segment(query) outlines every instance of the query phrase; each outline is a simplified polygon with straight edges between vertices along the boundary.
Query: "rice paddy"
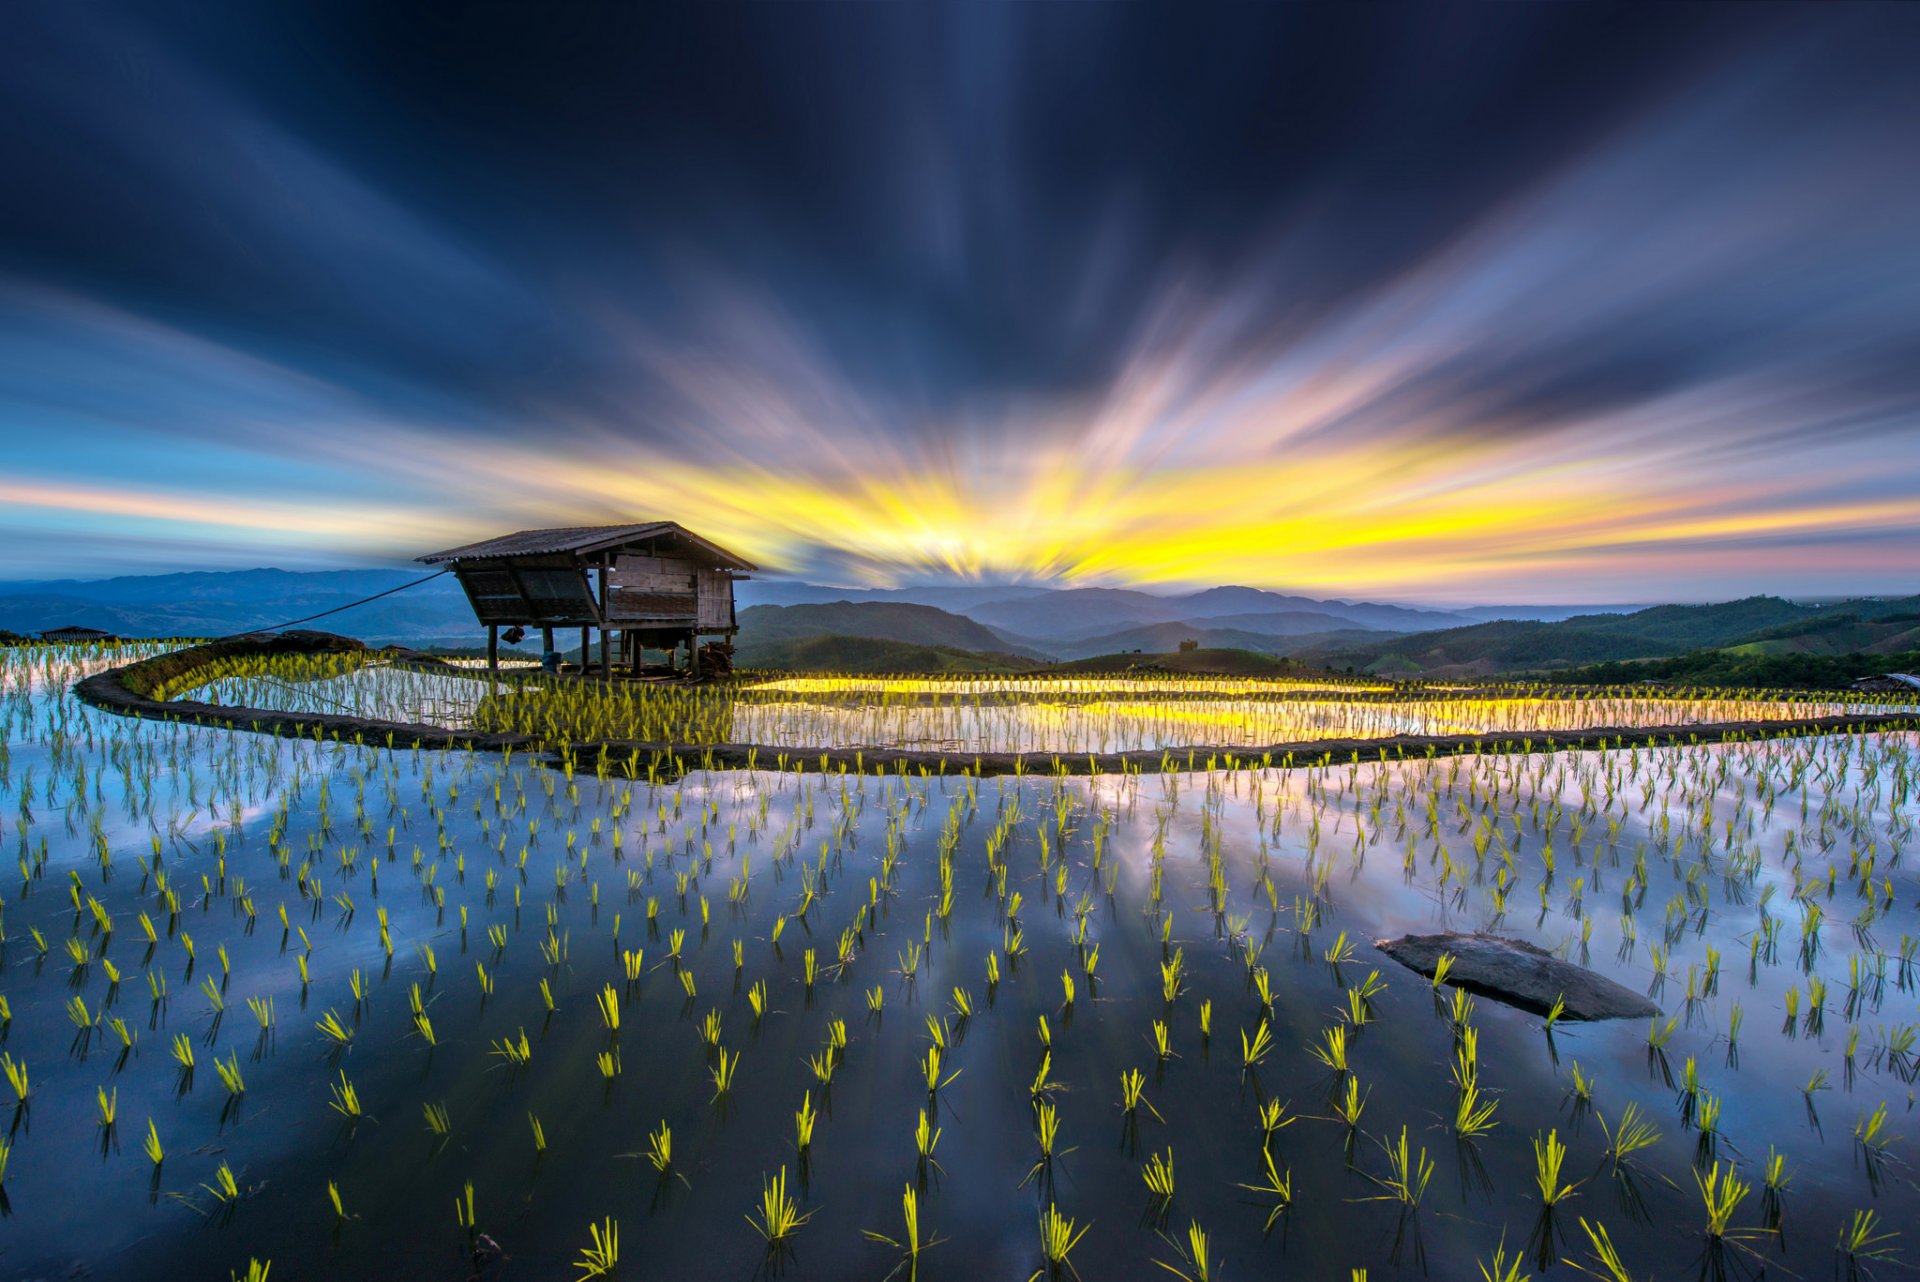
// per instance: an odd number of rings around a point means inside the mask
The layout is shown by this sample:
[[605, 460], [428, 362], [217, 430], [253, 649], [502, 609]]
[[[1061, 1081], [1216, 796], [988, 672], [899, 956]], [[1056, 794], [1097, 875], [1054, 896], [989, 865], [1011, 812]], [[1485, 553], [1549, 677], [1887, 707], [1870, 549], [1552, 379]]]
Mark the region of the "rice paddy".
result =
[[1888, 710], [1883, 700], [1851, 696], [1813, 698], [1770, 692], [1602, 690], [1566, 697], [1523, 685], [1398, 690], [1377, 683], [1217, 678], [775, 678], [701, 687], [583, 681], [487, 681], [479, 668], [430, 672], [359, 653], [231, 660], [191, 674], [157, 691], [159, 697], [304, 713], [338, 713], [387, 721], [529, 735], [553, 747], [601, 740], [763, 745], [774, 750], [897, 748], [965, 754], [1104, 754], [1190, 747], [1253, 748], [1282, 743], [1436, 735], [1539, 735], [1616, 728], [1675, 727]]
[[[1609, 748], [1021, 777], [760, 768], [626, 775], [597, 760], [549, 766], [527, 754], [415, 750], [108, 716], [67, 693], [74, 679], [143, 649], [0, 648], [0, 802], [19, 871], [0, 912], [0, 1105], [11, 1114], [0, 1157], [0, 1273], [10, 1276], [754, 1277], [1332, 1277], [1893, 1275], [1913, 1259], [1912, 1085], [1920, 1068], [1920, 892], [1913, 873], [1920, 735], [1907, 730]], [[1337, 723], [1342, 737], [1465, 724], [1524, 730], [1764, 719], [1807, 704], [1754, 691], [1548, 700], [1524, 689], [1415, 693], [1173, 682], [1063, 690], [781, 685], [599, 695], [301, 659], [187, 681], [172, 695], [250, 704], [325, 698], [398, 721], [457, 716], [556, 738], [619, 727], [681, 742], [874, 740], [1138, 745], [1264, 743]], [[1370, 941], [1415, 930], [1483, 928], [1522, 937], [1650, 995], [1658, 1018], [1592, 1024], [1528, 1013], [1397, 966]]]

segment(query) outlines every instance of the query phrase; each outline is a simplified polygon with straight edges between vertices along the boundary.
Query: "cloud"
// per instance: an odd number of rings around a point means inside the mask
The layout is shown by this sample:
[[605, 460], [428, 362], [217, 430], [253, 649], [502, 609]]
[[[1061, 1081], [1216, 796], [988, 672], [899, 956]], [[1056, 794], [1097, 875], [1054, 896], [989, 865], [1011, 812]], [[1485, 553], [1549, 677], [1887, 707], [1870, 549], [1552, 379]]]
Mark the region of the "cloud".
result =
[[1897, 52], [1920, 18], [1897, 8], [1800, 12], [1449, 10], [1385, 27], [1360, 10], [1241, 10], [1203, 27], [1132, 9], [625, 15], [588, 30], [511, 13], [432, 17], [388, 7], [236, 8], [223, 23], [161, 23], [140, 8], [36, 9], [2, 58], [0, 159], [31, 198], [0, 203], [0, 486], [24, 572], [59, 572], [79, 537], [140, 539], [187, 564], [282, 558], [396, 559], [512, 527], [666, 514], [783, 571], [858, 582], [965, 576], [1157, 583], [1230, 581], [1431, 599], [1680, 596], [1904, 587], [1920, 466], [1920, 175], [1903, 161], [1920, 95]]

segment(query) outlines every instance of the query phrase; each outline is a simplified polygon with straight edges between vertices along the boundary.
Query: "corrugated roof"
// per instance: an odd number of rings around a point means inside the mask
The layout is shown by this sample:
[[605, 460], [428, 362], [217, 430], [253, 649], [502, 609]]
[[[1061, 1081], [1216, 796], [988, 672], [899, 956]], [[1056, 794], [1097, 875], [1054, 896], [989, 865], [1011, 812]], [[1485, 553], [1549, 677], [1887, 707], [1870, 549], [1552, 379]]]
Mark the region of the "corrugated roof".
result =
[[747, 570], [757, 568], [749, 562], [696, 535], [670, 520], [634, 524], [566, 527], [526, 530], [418, 557], [425, 563], [563, 554], [580, 554], [598, 551], [661, 535], [671, 535], [695, 544], [729, 568]]

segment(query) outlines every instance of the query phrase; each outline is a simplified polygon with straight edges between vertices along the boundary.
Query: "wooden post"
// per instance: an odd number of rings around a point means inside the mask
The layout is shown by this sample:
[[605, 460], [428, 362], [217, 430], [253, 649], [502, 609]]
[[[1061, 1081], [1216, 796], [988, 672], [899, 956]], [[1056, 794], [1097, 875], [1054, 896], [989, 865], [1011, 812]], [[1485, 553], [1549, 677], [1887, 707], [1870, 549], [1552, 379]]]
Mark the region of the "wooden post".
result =
[[584, 677], [589, 669], [590, 659], [590, 649], [591, 629], [587, 626], [581, 626], [580, 631], [580, 655], [579, 672]]
[[698, 634], [689, 634], [688, 642], [689, 654], [689, 669], [693, 678], [697, 680], [701, 675], [701, 667]]
[[543, 626], [541, 630], [542, 638], [542, 658], [543, 664], [546, 653], [554, 651], [554, 629], [550, 626]]
[[497, 678], [499, 670], [499, 656], [498, 652], [499, 634], [498, 624], [490, 624], [488, 630], [488, 666], [491, 677]]

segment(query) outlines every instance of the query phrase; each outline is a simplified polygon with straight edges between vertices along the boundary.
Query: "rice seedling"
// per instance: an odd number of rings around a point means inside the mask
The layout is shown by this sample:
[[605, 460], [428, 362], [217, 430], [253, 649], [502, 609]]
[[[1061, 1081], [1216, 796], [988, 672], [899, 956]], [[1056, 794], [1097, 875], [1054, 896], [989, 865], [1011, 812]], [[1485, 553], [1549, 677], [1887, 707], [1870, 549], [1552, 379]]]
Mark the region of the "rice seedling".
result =
[[245, 1093], [246, 1085], [237, 1060], [237, 1052], [231, 1054], [227, 1061], [215, 1060], [215, 1068], [220, 1080], [230, 1097], [237, 1098]]
[[199, 1186], [207, 1191], [214, 1199], [216, 1203], [229, 1206], [238, 1201], [241, 1196], [241, 1191], [236, 1177], [229, 1164], [223, 1161], [215, 1170], [212, 1183], [204, 1183]]
[[1567, 1150], [1563, 1142], [1558, 1140], [1556, 1131], [1550, 1129], [1544, 1138], [1536, 1135], [1533, 1140], [1535, 1160], [1535, 1180], [1543, 1205], [1549, 1209], [1573, 1194], [1580, 1181], [1569, 1184], [1562, 1181], [1562, 1170]]
[[31, 1093], [29, 1072], [24, 1062], [16, 1059], [8, 1052], [0, 1052], [0, 1073], [4, 1073], [8, 1086], [14, 1095], [17, 1108], [24, 1108], [29, 1100]]
[[582, 1280], [599, 1277], [612, 1277], [619, 1262], [619, 1238], [617, 1221], [607, 1216], [602, 1225], [589, 1225], [590, 1243], [581, 1250], [581, 1257], [575, 1264]]
[[903, 1192], [902, 1203], [905, 1229], [902, 1238], [896, 1239], [872, 1230], [863, 1231], [866, 1239], [891, 1247], [902, 1252], [904, 1257], [899, 1265], [886, 1276], [888, 1280], [905, 1268], [909, 1282], [916, 1282], [919, 1257], [922, 1251], [939, 1244], [939, 1239], [932, 1237], [923, 1242], [921, 1238], [919, 1201], [913, 1186], [906, 1185]]
[[1142, 1168], [1142, 1178], [1152, 1196], [1158, 1201], [1164, 1203], [1172, 1199], [1175, 1189], [1175, 1177], [1172, 1151], [1170, 1147], [1165, 1154], [1152, 1153]]
[[787, 1193], [787, 1172], [783, 1166], [772, 1179], [763, 1177], [763, 1189], [758, 1208], [759, 1220], [750, 1214], [745, 1218], [771, 1250], [781, 1247], [812, 1218], [813, 1212], [801, 1212], [798, 1203]]
[[424, 1121], [429, 1132], [440, 1139], [449, 1136], [451, 1127], [449, 1112], [445, 1104], [428, 1102], [422, 1105]]
[[1256, 1027], [1251, 1040], [1243, 1029], [1240, 1034], [1242, 1049], [1242, 1073], [1250, 1072], [1260, 1064], [1272, 1049], [1273, 1040], [1268, 1024], [1263, 1020]]
[[1039, 1230], [1044, 1267], [1032, 1276], [1056, 1278], [1064, 1272], [1071, 1272], [1070, 1253], [1090, 1229], [1091, 1224], [1077, 1229], [1074, 1220], [1061, 1215], [1056, 1204], [1050, 1201], [1041, 1212]]
[[1636, 1103], [1629, 1101], [1624, 1107], [1616, 1124], [1610, 1129], [1603, 1116], [1600, 1123], [1607, 1142], [1605, 1157], [1615, 1166], [1629, 1162], [1634, 1154], [1653, 1147], [1661, 1138], [1661, 1132], [1642, 1116]]
[[1404, 1125], [1396, 1144], [1381, 1143], [1387, 1159], [1389, 1174], [1386, 1178], [1368, 1176], [1385, 1190], [1384, 1194], [1372, 1200], [1394, 1200], [1410, 1211], [1417, 1209], [1435, 1167], [1423, 1148], [1416, 1150], [1410, 1148], [1407, 1129]]
[[796, 1138], [796, 1148], [803, 1153], [810, 1148], [818, 1115], [811, 1105], [810, 1091], [803, 1093], [803, 1102], [801, 1108], [795, 1112]]
[[1344, 1091], [1334, 1098], [1335, 1117], [1350, 1130], [1356, 1130], [1368, 1096], [1362, 1094], [1357, 1076], [1348, 1075], [1345, 1080]]
[[1156, 1259], [1154, 1263], [1186, 1282], [1209, 1282], [1214, 1275], [1215, 1264], [1209, 1254], [1209, 1239], [1197, 1221], [1190, 1221], [1185, 1245], [1167, 1239], [1174, 1247], [1179, 1261], [1177, 1265]]
[[150, 1117], [146, 1134], [143, 1140], [143, 1151], [152, 1165], [157, 1168], [164, 1162], [165, 1152], [154, 1122]]
[[[1308, 1046], [1315, 1059], [1336, 1073], [1344, 1074], [1349, 1071], [1347, 1058], [1348, 1032], [1344, 1026], [1334, 1026], [1323, 1031], [1321, 1043]], [[1266, 1028], [1264, 1023], [1261, 1027], [1263, 1033]]]
[[494, 1040], [490, 1053], [506, 1061], [509, 1066], [516, 1069], [527, 1067], [531, 1061], [531, 1045], [523, 1028], [517, 1031], [516, 1036]]
[[316, 1028], [331, 1046], [337, 1049], [343, 1049], [350, 1045], [354, 1034], [353, 1029], [341, 1021], [335, 1011], [329, 1008], [315, 1024]]
[[[1270, 1204], [1262, 1232], [1270, 1232], [1282, 1215], [1292, 1208], [1291, 1170], [1283, 1171], [1277, 1166], [1270, 1150], [1262, 1148], [1263, 1179], [1258, 1184], [1241, 1184], [1236, 1186], [1258, 1195]], [[1169, 1170], [1169, 1188], [1171, 1184], [1171, 1171]]]
[[1482, 1282], [1529, 1282], [1531, 1275], [1523, 1272], [1526, 1256], [1518, 1251], [1509, 1257], [1505, 1250], [1505, 1235], [1497, 1247], [1491, 1260], [1482, 1260], [1478, 1266]]
[[734, 1052], [730, 1055], [724, 1048], [715, 1048], [716, 1062], [709, 1075], [714, 1087], [713, 1099], [717, 1100], [723, 1097], [732, 1089], [740, 1060], [740, 1052]]
[[1740, 1177], [1731, 1164], [1715, 1161], [1704, 1177], [1696, 1170], [1694, 1175], [1707, 1215], [1706, 1233], [1709, 1238], [1718, 1240], [1728, 1236], [1731, 1218], [1750, 1191], [1750, 1185]]
[[1476, 1082], [1470, 1080], [1457, 1094], [1452, 1129], [1461, 1140], [1477, 1139], [1491, 1132], [1499, 1125], [1492, 1118], [1496, 1110], [1496, 1101], [1482, 1098]]
[[1848, 1262], [1850, 1273], [1859, 1272], [1862, 1261], [1884, 1262], [1891, 1261], [1898, 1252], [1890, 1244], [1898, 1238], [1897, 1232], [1879, 1232], [1878, 1212], [1871, 1209], [1854, 1211], [1849, 1221], [1843, 1224], [1839, 1232], [1836, 1249]]

